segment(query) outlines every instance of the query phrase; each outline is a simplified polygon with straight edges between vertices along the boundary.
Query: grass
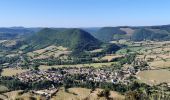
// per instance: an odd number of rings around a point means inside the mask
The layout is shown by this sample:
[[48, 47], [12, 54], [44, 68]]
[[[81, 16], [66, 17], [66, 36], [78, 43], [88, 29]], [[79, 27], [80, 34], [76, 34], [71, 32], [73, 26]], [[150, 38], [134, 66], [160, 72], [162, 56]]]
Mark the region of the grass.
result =
[[[16, 90], [18, 91], [13, 91], [2, 94], [6, 96], [5, 100], [34, 100], [34, 99], [31, 99], [31, 97], [34, 97], [35, 99], [36, 100], [46, 100], [46, 99], [39, 95], [35, 95], [28, 92], [27, 93], [19, 94], [23, 91], [21, 90]], [[0, 97], [1, 99], [1, 95]]]
[[123, 55], [107, 55], [101, 58], [104, 60], [111, 61], [113, 59], [123, 57]]
[[[95, 91], [91, 92], [91, 89], [81, 88], [69, 88], [67, 92], [66, 91], [65, 92], [63, 87], [62, 86], [59, 90], [50, 100], [87, 100], [85, 99], [90, 100], [105, 100], [107, 99], [103, 97], [99, 97], [96, 95], [100, 92], [98, 91], [102, 91], [102, 89], [96, 89]], [[30, 92], [22, 93], [21, 95], [22, 90], [16, 90], [18, 91], [13, 91], [1, 94], [0, 97], [1, 98], [7, 100], [33, 100], [29, 98], [32, 97], [36, 98], [36, 100], [46, 100], [45, 98], [39, 95], [31, 94]], [[110, 97], [114, 99], [115, 100], [124, 100], [124, 96], [114, 91], [110, 91]]]
[[28, 47], [28, 45], [24, 45], [19, 48], [22, 50], [23, 50]]
[[149, 62], [149, 65], [155, 68], [169, 68], [170, 66], [170, 61], [169, 60], [167, 61], [160, 60], [158, 61]]
[[69, 65], [58, 65], [50, 66], [42, 65], [38, 68], [41, 70], [46, 70], [52, 68], [65, 67], [87, 67], [92, 66], [98, 68], [96, 67], [110, 66], [110, 65], [116, 63], [114, 62], [110, 62], [106, 63], [97, 63], [83, 64]]
[[148, 70], [140, 72], [137, 74], [138, 79], [145, 83], [152, 85], [160, 84], [161, 83], [165, 82], [170, 83], [170, 77], [169, 79], [170, 75], [170, 71], [166, 69], [162, 69], [158, 70]]
[[[90, 93], [91, 89], [81, 88], [70, 88], [69, 87], [68, 92], [65, 92], [63, 88], [61, 88], [52, 99], [53, 100], [106, 100], [106, 98], [102, 97], [98, 97], [97, 95], [99, 91], [102, 91], [102, 89], [97, 89], [91, 93], [91, 91]], [[124, 96], [119, 94], [120, 93], [114, 92], [116, 91], [111, 91], [110, 94], [111, 94], [110, 97], [113, 98], [115, 99], [113, 100], [123, 100], [124, 98]]]
[[54, 45], [50, 46], [49, 46], [45, 48], [41, 49], [31, 52], [30, 52], [26, 54], [34, 59], [42, 59], [52, 57], [50, 56], [58, 57], [63, 54], [68, 55], [66, 54], [70, 54], [71, 51], [68, 51], [67, 48], [60, 46], [56, 47], [58, 46], [52, 46]]
[[62, 87], [56, 94], [57, 95], [53, 97], [52, 100], [82, 100], [86, 98], [90, 93], [90, 89], [80, 88], [72, 88], [68, 89], [68, 93], [67, 91], [66, 93]]
[[2, 85], [0, 85], [0, 92], [8, 91], [8, 88]]
[[90, 51], [90, 53], [95, 53], [102, 52], [103, 49], [97, 49]]
[[14, 76], [21, 73], [28, 71], [29, 70], [24, 69], [10, 68], [7, 68], [3, 69], [3, 70], [1, 74], [3, 76], [13, 76], [14, 74]]

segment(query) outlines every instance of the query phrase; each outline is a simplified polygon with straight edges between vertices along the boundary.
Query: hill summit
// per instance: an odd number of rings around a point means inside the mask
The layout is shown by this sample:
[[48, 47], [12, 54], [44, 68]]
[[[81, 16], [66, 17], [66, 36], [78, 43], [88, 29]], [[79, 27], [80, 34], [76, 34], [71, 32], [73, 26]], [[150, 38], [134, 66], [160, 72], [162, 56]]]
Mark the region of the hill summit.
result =
[[78, 51], [86, 50], [90, 50], [98, 48], [100, 45], [102, 43], [87, 32], [83, 30], [75, 28], [69, 29], [57, 29], [45, 28], [35, 34], [30, 38], [27, 41], [32, 48], [33, 49], [40, 49], [51, 45], [62, 46], [67, 47], [72, 50], [80, 50]]

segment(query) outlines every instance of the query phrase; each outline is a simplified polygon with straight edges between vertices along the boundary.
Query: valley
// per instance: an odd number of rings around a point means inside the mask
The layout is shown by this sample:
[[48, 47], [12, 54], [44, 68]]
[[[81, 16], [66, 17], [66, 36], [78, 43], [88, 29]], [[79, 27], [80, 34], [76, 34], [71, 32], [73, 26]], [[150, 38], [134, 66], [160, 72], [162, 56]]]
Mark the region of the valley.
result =
[[[119, 100], [123, 100], [136, 93], [140, 93], [145, 94], [145, 98], [153, 97], [153, 98], [159, 95], [162, 90], [168, 98], [170, 85], [169, 75], [170, 71], [170, 41], [155, 41], [151, 39], [138, 41], [123, 38], [122, 35], [128, 34], [128, 36], [132, 36], [136, 29], [126, 28], [108, 28], [110, 30], [104, 29], [104, 32], [110, 31], [114, 29], [114, 32], [120, 32], [122, 38], [112, 39], [108, 43], [98, 39], [90, 33], [87, 32], [81, 29], [64, 29], [66, 28], [58, 29], [45, 28], [24, 39], [22, 38], [3, 40], [0, 41], [0, 74], [1, 72], [0, 81], [0, 91], [2, 94], [0, 98], [9, 98], [14, 97], [11, 99], [24, 98], [40, 98], [43, 100], [47, 99], [52, 100], [74, 99], [77, 100], [81, 99], [86, 100], [86, 99], [91, 100], [95, 99], [100, 100], [105, 100], [117, 98]], [[149, 92], [152, 91], [149, 95], [144, 92]], [[68, 96], [71, 98], [64, 98]], [[159, 89], [163, 87], [163, 90]]]

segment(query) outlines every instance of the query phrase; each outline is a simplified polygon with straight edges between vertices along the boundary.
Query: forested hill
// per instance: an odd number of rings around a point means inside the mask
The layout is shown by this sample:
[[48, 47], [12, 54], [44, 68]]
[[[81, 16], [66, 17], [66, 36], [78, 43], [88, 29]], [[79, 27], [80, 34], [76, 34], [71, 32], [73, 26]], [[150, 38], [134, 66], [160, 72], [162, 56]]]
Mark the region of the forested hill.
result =
[[98, 30], [95, 34], [93, 33], [96, 38], [103, 41], [108, 42], [113, 40], [126, 39], [134, 41], [152, 40], [159, 41], [170, 40], [170, 25], [163, 25], [161, 26], [151, 26], [135, 27], [126, 26], [122, 27], [104, 27]]
[[43, 29], [26, 40], [32, 48], [33, 49], [40, 49], [51, 45], [55, 45], [67, 47], [72, 50], [91, 50], [99, 47], [101, 43], [100, 41], [95, 38], [87, 32], [83, 30], [75, 28], [73, 29], [56, 29], [47, 28]]

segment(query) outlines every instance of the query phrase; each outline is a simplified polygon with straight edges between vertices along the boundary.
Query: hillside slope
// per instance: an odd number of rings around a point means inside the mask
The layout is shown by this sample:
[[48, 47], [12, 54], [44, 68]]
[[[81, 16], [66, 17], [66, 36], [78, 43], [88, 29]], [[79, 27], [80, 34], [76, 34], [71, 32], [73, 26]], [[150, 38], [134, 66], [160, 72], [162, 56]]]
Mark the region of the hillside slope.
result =
[[103, 28], [102, 28], [99, 30], [97, 32], [94, 36], [98, 39], [104, 41], [105, 42], [110, 41], [116, 39], [116, 40], [122, 38], [120, 37], [126, 34], [127, 33], [123, 31], [116, 27], [105, 27]]
[[29, 29], [23, 28], [14, 28], [10, 27], [12, 28], [0, 28], [0, 40], [6, 40], [15, 39], [19, 39], [23, 38], [28, 37], [34, 33], [35, 32]]
[[36, 34], [31, 37], [32, 38], [27, 39], [27, 43], [29, 43], [29, 44], [34, 50], [39, 49], [52, 45], [62, 46], [67, 47], [72, 50], [80, 50], [78, 51], [86, 50], [90, 50], [98, 48], [100, 46], [101, 42], [92, 36], [87, 32], [80, 29], [54, 29], [47, 28], [43, 29]]
[[115, 40], [124, 39], [128, 40], [131, 39], [133, 41], [139, 41], [148, 40], [161, 41], [159, 40], [163, 41], [170, 40], [170, 25], [164, 25], [162, 26], [151, 26], [135, 27], [126, 26], [124, 27], [106, 27], [102, 28], [98, 31], [96, 32], [94, 36], [98, 39], [103, 41], [107, 42]]

